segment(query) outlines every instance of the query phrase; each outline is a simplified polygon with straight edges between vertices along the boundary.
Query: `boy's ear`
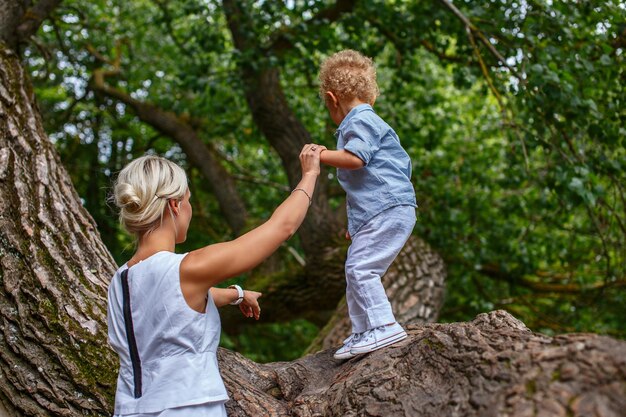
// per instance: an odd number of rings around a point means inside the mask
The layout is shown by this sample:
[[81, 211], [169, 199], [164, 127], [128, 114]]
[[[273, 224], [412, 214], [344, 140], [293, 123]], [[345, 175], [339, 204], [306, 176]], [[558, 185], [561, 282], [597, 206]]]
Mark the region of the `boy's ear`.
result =
[[338, 99], [335, 95], [335, 94], [330, 91], [327, 91], [325, 94], [327, 102], [332, 104], [334, 108], [335, 107], [338, 107]]

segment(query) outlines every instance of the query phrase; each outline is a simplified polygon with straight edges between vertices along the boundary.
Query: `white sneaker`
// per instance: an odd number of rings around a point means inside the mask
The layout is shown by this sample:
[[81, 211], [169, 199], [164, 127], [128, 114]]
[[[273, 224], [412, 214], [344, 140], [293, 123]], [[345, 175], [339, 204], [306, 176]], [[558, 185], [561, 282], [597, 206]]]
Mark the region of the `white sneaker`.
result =
[[359, 338], [358, 342], [352, 344], [350, 352], [353, 355], [368, 353], [389, 345], [393, 344], [406, 338], [407, 335], [403, 328], [397, 322], [390, 325], [381, 326], [367, 331]]
[[343, 342], [343, 346], [334, 353], [334, 358], [340, 360], [346, 359], [356, 356], [351, 353], [351, 349], [354, 343], [359, 341], [362, 334], [360, 333], [353, 333], [347, 338]]

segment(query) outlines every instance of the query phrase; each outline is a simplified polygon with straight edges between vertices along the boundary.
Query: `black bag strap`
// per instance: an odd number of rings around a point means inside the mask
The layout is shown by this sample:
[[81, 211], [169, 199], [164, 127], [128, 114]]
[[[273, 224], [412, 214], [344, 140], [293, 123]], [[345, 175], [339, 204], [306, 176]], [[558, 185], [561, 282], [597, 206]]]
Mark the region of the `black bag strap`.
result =
[[138, 353], [133, 324], [131, 311], [130, 294], [128, 279], [128, 268], [122, 272], [121, 277], [123, 297], [123, 313], [127, 338], [132, 365], [134, 378], [134, 397], [139, 399], [142, 395], [142, 382], [141, 361]]

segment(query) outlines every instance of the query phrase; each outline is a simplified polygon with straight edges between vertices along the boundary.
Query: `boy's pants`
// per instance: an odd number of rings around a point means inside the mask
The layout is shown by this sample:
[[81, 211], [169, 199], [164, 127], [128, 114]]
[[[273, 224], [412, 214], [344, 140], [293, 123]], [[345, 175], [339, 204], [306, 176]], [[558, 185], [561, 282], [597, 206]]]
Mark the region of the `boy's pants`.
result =
[[377, 215], [361, 227], [355, 236], [351, 236], [352, 243], [348, 250], [345, 268], [347, 285], [346, 297], [353, 333], [361, 333], [374, 328], [395, 322], [395, 318], [381, 281], [382, 277], [398, 254], [410, 236], [416, 221], [415, 207], [410, 206], [397, 206], [388, 209]]

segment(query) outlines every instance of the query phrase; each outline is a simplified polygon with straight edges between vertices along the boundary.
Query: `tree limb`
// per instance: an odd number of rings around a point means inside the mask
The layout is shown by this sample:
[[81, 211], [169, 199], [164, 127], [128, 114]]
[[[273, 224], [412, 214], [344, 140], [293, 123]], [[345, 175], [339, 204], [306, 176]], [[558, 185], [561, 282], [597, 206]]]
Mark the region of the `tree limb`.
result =
[[33, 6], [29, 0], [0, 0], [0, 40], [4, 41], [10, 48], [15, 49], [19, 43], [24, 43], [37, 31], [41, 24], [48, 16], [53, 9], [58, 6], [61, 0], [41, 0]]
[[88, 47], [89, 51], [100, 61], [108, 63], [112, 66], [108, 69], [99, 68], [93, 71], [91, 86], [93, 90], [115, 99], [131, 107], [135, 112], [139, 119], [150, 125], [158, 131], [179, 143], [191, 164], [197, 167], [208, 180], [209, 186], [218, 201], [221, 210], [229, 225], [236, 235], [244, 229], [247, 218], [247, 210], [237, 190], [235, 182], [232, 177], [220, 163], [214, 152], [201, 140], [197, 131], [186, 120], [172, 112], [166, 111], [150, 103], [143, 102], [132, 98], [129, 94], [106, 83], [106, 78], [120, 74], [121, 61], [120, 42], [116, 44], [117, 56], [111, 60], [101, 55], [92, 47]]
[[439, 0], [442, 4], [452, 12], [465, 26], [469, 31], [477, 36], [480, 41], [484, 44], [494, 57], [514, 75], [521, 83], [525, 84], [526, 80], [514, 68], [507, 64], [505, 59], [495, 48], [478, 28], [453, 4], [448, 0]]
[[332, 360], [333, 348], [290, 362], [258, 364], [223, 349], [219, 349], [220, 370], [232, 399], [226, 405], [229, 416], [237, 417], [266, 415], [277, 416], [459, 416], [475, 417], [493, 415], [522, 416], [540, 415], [617, 417], [626, 406], [626, 398], [623, 394], [626, 342], [591, 334], [571, 334], [552, 337], [532, 332], [523, 323], [503, 310], [478, 315], [472, 322], [461, 323], [408, 325], [406, 340], [386, 348], [342, 362]]
[[41, 0], [25, 11], [20, 23], [16, 29], [17, 35], [21, 42], [26, 40], [36, 33], [42, 23], [48, 16], [61, 2], [61, 0]]
[[[626, 286], [626, 278], [619, 279], [614, 281], [606, 282], [597, 282], [590, 284], [583, 285], [574, 283], [566, 284], [548, 283], [536, 281], [526, 276], [512, 276], [502, 271], [497, 265], [491, 264], [480, 266], [477, 271], [484, 275], [499, 280], [514, 283], [530, 289], [536, 292], [541, 293], [579, 294], [583, 292], [596, 291], [614, 287], [622, 287]], [[542, 272], [538, 270], [535, 274], [541, 278]]]

